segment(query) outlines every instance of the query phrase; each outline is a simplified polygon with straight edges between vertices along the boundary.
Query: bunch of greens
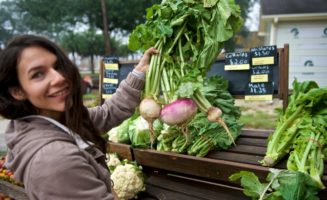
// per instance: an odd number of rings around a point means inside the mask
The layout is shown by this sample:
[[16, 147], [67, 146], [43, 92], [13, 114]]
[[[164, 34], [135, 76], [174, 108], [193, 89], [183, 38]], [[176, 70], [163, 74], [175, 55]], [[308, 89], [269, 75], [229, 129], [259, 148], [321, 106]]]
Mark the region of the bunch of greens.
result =
[[[182, 104], [196, 112], [191, 102], [184, 98], [193, 99], [200, 111], [206, 113], [209, 121], [218, 122], [226, 131], [232, 140], [231, 133], [221, 117], [221, 110], [211, 105], [200, 90], [207, 72], [221, 50], [224, 42], [231, 38], [240, 28], [243, 22], [240, 16], [240, 10], [239, 6], [235, 4], [234, 0], [163, 0], [161, 4], [153, 6], [147, 10], [146, 23], [138, 25], [131, 34], [129, 40], [129, 48], [132, 50], [145, 50], [152, 46], [156, 47], [161, 54], [152, 56], [149, 68], [146, 77], [146, 83], [144, 95], [144, 99], [141, 103], [140, 108], [141, 115], [151, 124], [156, 118], [160, 118], [163, 122], [181, 126], [183, 131], [184, 135], [188, 135], [186, 128], [188, 123], [195, 114], [192, 112], [182, 112], [182, 108], [178, 105]], [[158, 104], [170, 104], [179, 101], [168, 109], [163, 108], [167, 112], [160, 112]], [[184, 119], [179, 121], [174, 120], [174, 113], [175, 108], [181, 114], [175, 118]], [[163, 95], [163, 99], [158, 98], [161, 91]], [[185, 94], [185, 88], [189, 89]]]
[[164, 123], [163, 129], [157, 139], [158, 139], [157, 148], [155, 148], [159, 151], [163, 151], [167, 152], [172, 151], [173, 147], [173, 144], [174, 140], [180, 136], [182, 136], [181, 132], [179, 128], [175, 126], [169, 126], [165, 124]]
[[129, 38], [129, 48], [132, 50], [145, 50], [152, 46], [156, 47], [159, 51], [160, 55], [152, 57], [146, 81], [145, 96], [157, 99], [161, 88], [165, 98], [165, 102], [168, 103], [177, 98], [174, 94], [180, 83], [189, 81], [197, 83], [202, 83], [202, 78], [206, 76], [208, 69], [212, 64], [223, 47], [223, 43], [232, 37], [240, 28], [243, 22], [240, 16], [240, 10], [239, 6], [235, 4], [233, 0], [206, 0], [202, 1], [196, 0], [163, 0], [160, 5], [155, 5], [147, 9], [146, 19], [146, 23], [138, 25], [133, 31]]
[[206, 115], [200, 114], [193, 119], [190, 123], [190, 130], [191, 134], [195, 138], [194, 141], [188, 150], [188, 154], [202, 157], [206, 155], [209, 151], [214, 150], [225, 150], [231, 146], [233, 141], [240, 135], [240, 131], [243, 125], [239, 123], [239, 119], [241, 115], [240, 107], [235, 106], [235, 102], [233, 97], [228, 91], [228, 82], [220, 76], [213, 76], [204, 80], [204, 85], [201, 89], [201, 92], [204, 96], [209, 101], [212, 106], [219, 107], [223, 112], [222, 117], [231, 131], [230, 131], [233, 138], [231, 141], [226, 132], [226, 130], [216, 123], [210, 122], [206, 119]]
[[287, 168], [291, 170], [298, 171], [305, 173], [310, 175], [316, 183], [318, 188], [323, 189], [325, 188], [320, 178], [323, 174], [324, 168], [324, 161], [327, 157], [327, 129], [327, 109], [326, 107], [318, 111], [319, 113], [311, 117], [309, 116], [304, 117], [302, 122], [298, 128], [298, 137], [295, 139], [293, 148], [294, 148], [290, 154], [290, 156], [287, 161]]
[[245, 195], [250, 197], [254, 200], [305, 200], [320, 200], [317, 196], [319, 189], [316, 185], [316, 182], [308, 175], [304, 173], [298, 171], [284, 170], [270, 169], [270, 172], [267, 178], [268, 183], [261, 183], [258, 178], [254, 173], [246, 171], [242, 171], [234, 174], [228, 178], [232, 181], [236, 181], [240, 179], [241, 185], [244, 189], [243, 192]]
[[[319, 88], [316, 82], [312, 81], [307, 81], [300, 83], [296, 80], [293, 83], [293, 92], [290, 98], [289, 104], [284, 113], [281, 113], [276, 129], [272, 135], [268, 138], [268, 142], [266, 154], [262, 163], [265, 166], [274, 166], [277, 162], [291, 151], [294, 147], [295, 142], [299, 136], [299, 134], [304, 131], [299, 131], [299, 128], [308, 126], [307, 120], [314, 117], [319, 114], [319, 110], [323, 110], [326, 109], [327, 104], [326, 100], [327, 96], [327, 88]], [[321, 124], [322, 128], [326, 129], [326, 122], [325, 124]], [[322, 131], [322, 135], [326, 135], [326, 133]], [[317, 128], [314, 124], [314, 129]]]
[[[211, 150], [224, 150], [228, 148], [232, 145], [232, 140], [226, 135], [226, 130], [216, 123], [208, 121], [205, 113], [199, 112], [195, 116], [188, 124], [188, 129], [190, 133], [190, 141], [186, 140], [185, 136], [181, 134], [180, 128], [175, 126], [167, 126], [158, 137], [159, 142], [158, 143], [157, 150], [164, 151], [170, 151], [180, 153], [185, 153], [202, 157], [206, 156]], [[220, 76], [213, 76], [204, 80], [204, 83], [201, 89], [202, 94], [209, 100], [212, 105], [220, 107], [224, 111], [222, 117], [230, 129], [234, 139], [239, 136], [242, 125], [238, 121], [241, 114], [240, 108], [234, 105], [234, 99], [231, 94], [227, 90], [228, 86], [228, 82]]]
[[325, 188], [321, 180], [324, 169], [324, 161], [327, 157], [327, 105], [327, 87], [320, 89], [316, 82], [312, 81], [306, 81], [301, 83], [296, 80], [293, 83], [293, 92], [290, 98], [289, 104], [284, 113], [281, 113], [275, 132], [269, 137], [266, 155], [261, 163], [266, 166], [274, 166], [280, 159], [289, 154], [287, 162], [287, 169], [296, 172], [303, 173], [310, 178], [310, 185], [316, 187], [316, 191]]
[[[195, 117], [190, 123], [189, 126], [190, 132], [194, 139], [192, 143], [188, 148], [187, 153], [190, 155], [194, 155], [199, 157], [203, 157], [207, 155], [211, 150], [225, 150], [229, 148], [233, 144], [232, 142], [226, 133], [226, 130], [220, 126], [216, 123], [212, 122], [208, 122], [205, 115], [202, 113], [198, 113]], [[233, 138], [237, 138], [239, 136], [241, 127], [242, 127], [234, 118], [227, 115], [226, 114], [223, 118], [228, 125], [231, 131]]]

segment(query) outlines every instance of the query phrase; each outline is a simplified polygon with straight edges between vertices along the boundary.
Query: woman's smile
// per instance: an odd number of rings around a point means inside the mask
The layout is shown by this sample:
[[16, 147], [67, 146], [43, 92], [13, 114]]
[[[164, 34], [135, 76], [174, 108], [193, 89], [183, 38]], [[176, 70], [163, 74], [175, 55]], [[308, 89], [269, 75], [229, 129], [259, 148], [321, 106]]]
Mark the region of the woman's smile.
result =
[[52, 93], [49, 95], [47, 96], [54, 98], [62, 99], [66, 99], [66, 98], [69, 94], [69, 90], [68, 86], [64, 88]]

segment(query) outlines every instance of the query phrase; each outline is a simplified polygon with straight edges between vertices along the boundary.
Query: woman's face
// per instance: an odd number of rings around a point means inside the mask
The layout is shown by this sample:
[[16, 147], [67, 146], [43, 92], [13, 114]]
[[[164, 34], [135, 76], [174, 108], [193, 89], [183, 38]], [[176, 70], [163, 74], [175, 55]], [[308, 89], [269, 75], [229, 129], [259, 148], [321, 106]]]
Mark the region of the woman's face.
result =
[[57, 70], [56, 64], [57, 58], [54, 54], [41, 47], [29, 47], [24, 49], [21, 55], [18, 65], [18, 78], [22, 87], [20, 92], [22, 93], [22, 97], [29, 100], [34, 106], [38, 108], [40, 112], [39, 114], [56, 119], [60, 119], [65, 108], [65, 103], [66, 99], [69, 94], [69, 85], [65, 79]]

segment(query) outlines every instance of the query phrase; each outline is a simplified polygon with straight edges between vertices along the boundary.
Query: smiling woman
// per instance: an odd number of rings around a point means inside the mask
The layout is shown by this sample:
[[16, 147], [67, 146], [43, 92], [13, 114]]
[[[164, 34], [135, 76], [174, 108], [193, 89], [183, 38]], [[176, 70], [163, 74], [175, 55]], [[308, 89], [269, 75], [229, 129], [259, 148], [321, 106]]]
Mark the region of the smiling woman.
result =
[[83, 104], [81, 78], [78, 69], [55, 43], [42, 37], [30, 35], [24, 35], [14, 38], [0, 54], [0, 114], [10, 121], [5, 133], [5, 137], [8, 148], [6, 167], [13, 172], [15, 181], [23, 182], [29, 199], [114, 199], [111, 190], [110, 176], [105, 160], [106, 142], [99, 133], [107, 132], [132, 115], [140, 102], [141, 92], [144, 86], [144, 74], [147, 69], [151, 55], [157, 52], [154, 48], [147, 50], [137, 66], [120, 84], [115, 94], [102, 105], [87, 109]]
[[37, 108], [40, 115], [46, 116], [60, 121], [63, 113], [65, 110], [65, 105], [66, 99], [70, 93], [69, 89], [70, 89], [68, 82], [60, 72], [57, 63], [57, 59], [55, 55], [42, 47], [33, 46], [24, 49], [21, 53], [17, 68], [18, 79], [22, 87], [13, 87], [9, 90], [12, 96], [17, 100], [23, 100], [27, 99]]

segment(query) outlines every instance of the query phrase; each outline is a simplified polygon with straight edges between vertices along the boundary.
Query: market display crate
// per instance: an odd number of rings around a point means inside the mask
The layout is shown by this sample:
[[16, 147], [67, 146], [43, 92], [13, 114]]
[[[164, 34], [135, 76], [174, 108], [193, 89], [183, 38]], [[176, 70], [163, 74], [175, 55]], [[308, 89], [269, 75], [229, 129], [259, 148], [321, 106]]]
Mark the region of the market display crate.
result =
[[[151, 149], [132, 148], [128, 145], [124, 145], [116, 143], [109, 142], [109, 152], [115, 152], [123, 158], [134, 160], [143, 167], [147, 177], [147, 188], [146, 192], [160, 199], [250, 199], [242, 193], [242, 189], [239, 182], [230, 182], [229, 176], [242, 170], [254, 172], [263, 182], [269, 171], [269, 167], [264, 167], [258, 162], [264, 158], [266, 150], [267, 137], [273, 130], [265, 130], [243, 129], [240, 136], [236, 141], [236, 145], [225, 151], [213, 151], [204, 157], [198, 157], [168, 152], [162, 152]], [[284, 170], [286, 167], [285, 162], [286, 158], [274, 167]], [[325, 161], [324, 174], [322, 178], [324, 185], [327, 185], [327, 170]], [[327, 189], [320, 191], [319, 195], [320, 199], [327, 199]], [[131, 157], [123, 157], [129, 149]], [[179, 195], [181, 198], [174, 198], [174, 195]]]
[[27, 200], [28, 198], [23, 187], [16, 185], [4, 180], [0, 180], [0, 193], [2, 193], [11, 198], [11, 199], [20, 200]]

